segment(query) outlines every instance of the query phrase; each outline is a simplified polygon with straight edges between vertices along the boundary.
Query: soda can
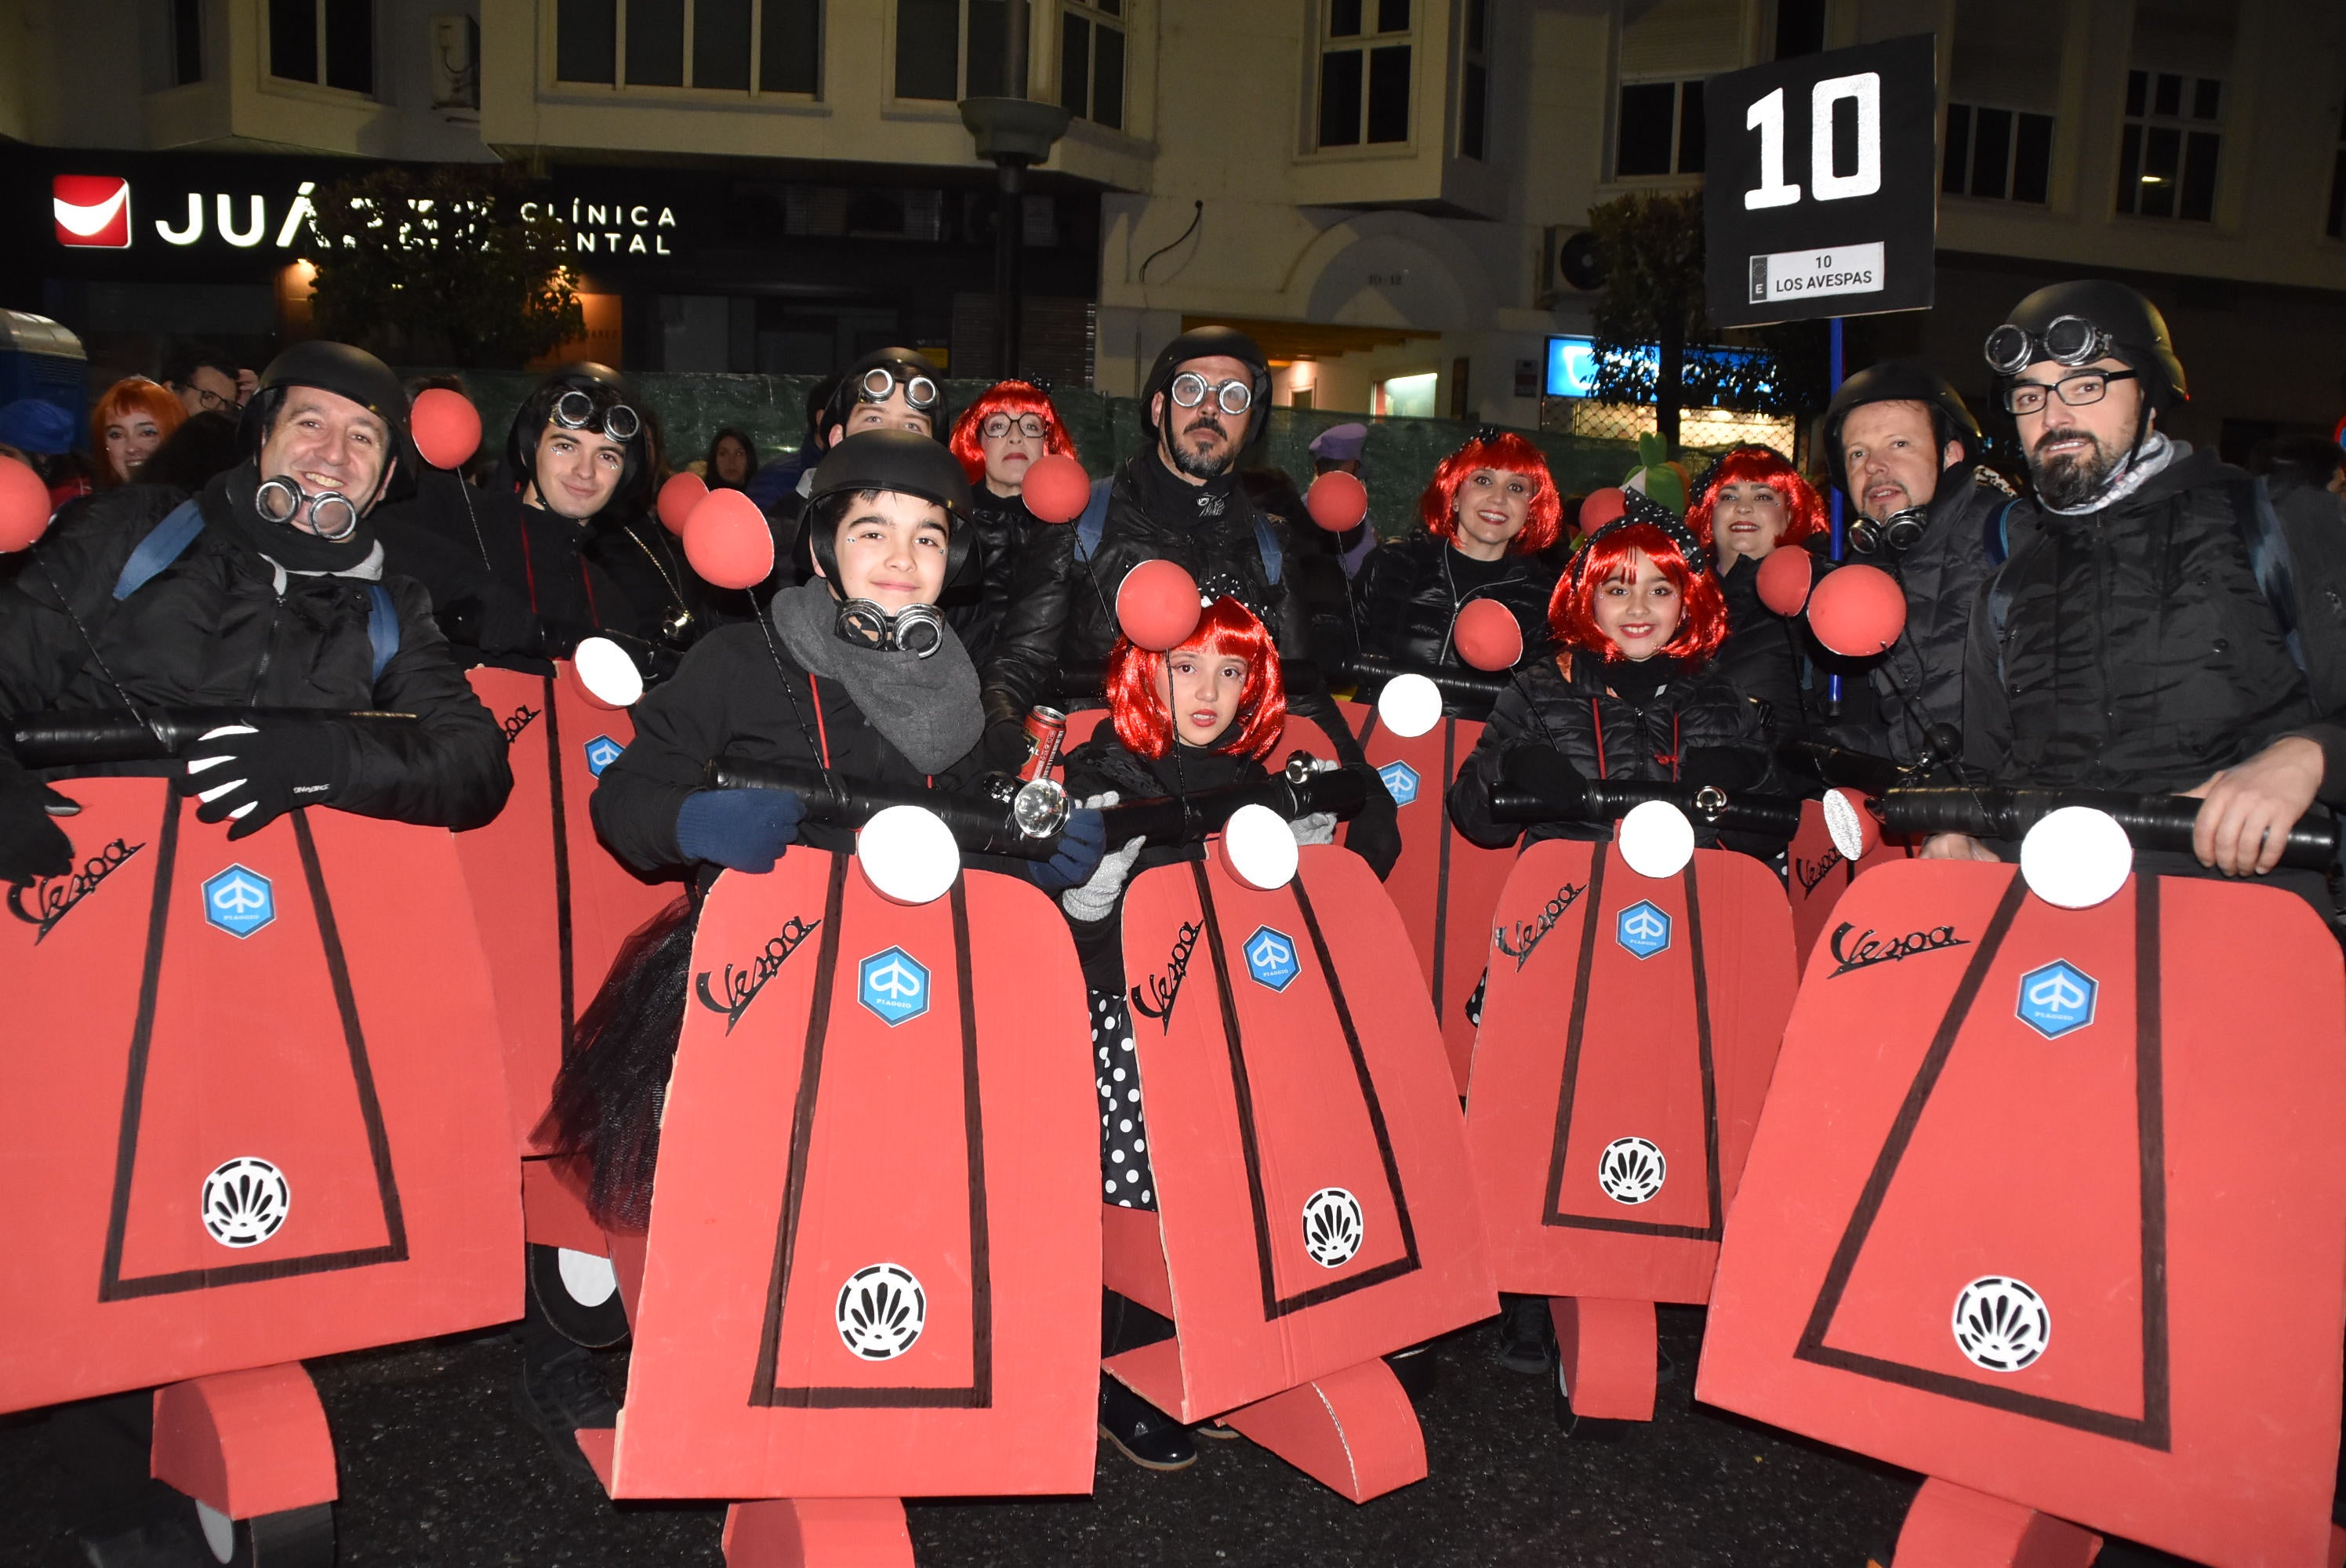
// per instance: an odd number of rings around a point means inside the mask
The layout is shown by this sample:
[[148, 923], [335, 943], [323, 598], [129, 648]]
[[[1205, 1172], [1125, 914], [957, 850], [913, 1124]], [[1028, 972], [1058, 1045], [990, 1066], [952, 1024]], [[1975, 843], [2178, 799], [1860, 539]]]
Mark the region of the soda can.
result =
[[1065, 735], [1066, 720], [1063, 712], [1037, 704], [1022, 721], [1027, 742], [1027, 756], [1017, 770], [1017, 777], [1023, 780], [1033, 780], [1046, 777], [1056, 761]]

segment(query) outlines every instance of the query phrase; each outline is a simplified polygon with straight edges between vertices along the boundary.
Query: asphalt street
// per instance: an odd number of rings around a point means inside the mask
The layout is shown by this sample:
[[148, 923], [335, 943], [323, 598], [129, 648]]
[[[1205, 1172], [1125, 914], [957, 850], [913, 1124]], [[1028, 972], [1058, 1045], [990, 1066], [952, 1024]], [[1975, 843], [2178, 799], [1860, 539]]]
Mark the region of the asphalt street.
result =
[[[920, 1501], [907, 1510], [922, 1568], [953, 1565], [1096, 1565], [1408, 1564], [1414, 1568], [1633, 1568], [1799, 1564], [1805, 1568], [1862, 1568], [1869, 1554], [1886, 1554], [1917, 1478], [1690, 1403], [1688, 1390], [1702, 1317], [1697, 1309], [1662, 1308], [1662, 1342], [1678, 1367], [1651, 1428], [1612, 1444], [1566, 1439], [1553, 1421], [1549, 1382], [1497, 1366], [1488, 1325], [1444, 1342], [1438, 1376], [1419, 1402], [1432, 1473], [1422, 1482], [1356, 1507], [1246, 1441], [1206, 1442], [1194, 1468], [1168, 1475], [1140, 1471], [1103, 1444], [1093, 1496], [1012, 1501]], [[341, 1564], [389, 1565], [717, 1564], [723, 1509], [718, 1505], [617, 1506], [557, 1463], [511, 1409], [517, 1356], [501, 1333], [343, 1356], [311, 1365], [339, 1447]], [[76, 1564], [40, 1416], [0, 1420], [0, 1564]], [[624, 1355], [601, 1358], [615, 1390], [624, 1380]]]

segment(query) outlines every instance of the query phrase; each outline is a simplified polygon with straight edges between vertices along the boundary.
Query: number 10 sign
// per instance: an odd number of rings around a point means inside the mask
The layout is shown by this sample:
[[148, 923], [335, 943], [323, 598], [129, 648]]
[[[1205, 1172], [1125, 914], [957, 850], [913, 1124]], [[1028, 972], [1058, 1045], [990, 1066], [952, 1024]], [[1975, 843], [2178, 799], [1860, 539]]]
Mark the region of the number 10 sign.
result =
[[1936, 188], [1934, 37], [1920, 35], [1771, 63], [1709, 79], [1704, 95], [1708, 127], [1705, 209], [1708, 304], [1714, 323], [1733, 326], [1926, 308], [1932, 305]]

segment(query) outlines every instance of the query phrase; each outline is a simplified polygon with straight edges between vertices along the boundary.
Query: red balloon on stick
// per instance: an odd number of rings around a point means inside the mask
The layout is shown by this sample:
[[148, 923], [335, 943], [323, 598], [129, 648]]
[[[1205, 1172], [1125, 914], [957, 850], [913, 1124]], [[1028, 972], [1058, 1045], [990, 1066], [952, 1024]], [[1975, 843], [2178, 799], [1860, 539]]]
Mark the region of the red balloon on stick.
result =
[[1069, 523], [1080, 516], [1090, 500], [1092, 482], [1080, 463], [1072, 456], [1050, 453], [1032, 463], [1022, 484], [1021, 496], [1028, 511], [1040, 521], [1055, 524]]
[[694, 510], [710, 493], [701, 476], [688, 471], [675, 473], [663, 484], [657, 499], [656, 509], [662, 524], [671, 534], [682, 536]]
[[1159, 559], [1141, 563], [1126, 574], [1117, 595], [1117, 618], [1125, 636], [1137, 647], [1162, 653], [1184, 643], [1195, 630], [1202, 614], [1196, 580], [1173, 561]]
[[1475, 669], [1496, 672], [1512, 668], [1524, 654], [1524, 643], [1520, 625], [1504, 606], [1488, 598], [1470, 601], [1459, 613], [1454, 626], [1454, 642], [1463, 658]]
[[1356, 475], [1333, 469], [1314, 478], [1306, 497], [1306, 507], [1316, 525], [1331, 534], [1346, 533], [1358, 525], [1366, 515], [1370, 499], [1364, 484]]
[[0, 555], [26, 550], [43, 535], [53, 513], [47, 489], [38, 473], [26, 463], [13, 457], [0, 457]]
[[1578, 515], [1578, 527], [1585, 536], [1624, 515], [1626, 509], [1626, 495], [1619, 487], [1608, 486], [1591, 491], [1583, 500]]
[[728, 489], [708, 494], [693, 510], [683, 531], [684, 552], [694, 571], [713, 585], [727, 590], [747, 589], [761, 582], [772, 573], [776, 558], [772, 536], [763, 514], [745, 493]]
[[409, 423], [413, 443], [425, 462], [441, 470], [454, 470], [472, 458], [478, 448], [483, 430], [478, 411], [464, 395], [448, 388], [429, 388], [418, 394], [413, 402]]
[[1814, 559], [1806, 549], [1795, 546], [1775, 548], [1758, 565], [1757, 595], [1767, 607], [1781, 616], [1798, 616], [1809, 599], [1814, 581]]
[[1907, 608], [1901, 585], [1888, 572], [1875, 566], [1852, 565], [1841, 566], [1818, 584], [1809, 596], [1807, 614], [1810, 627], [1825, 648], [1845, 657], [1866, 657], [1887, 650], [1903, 631]]

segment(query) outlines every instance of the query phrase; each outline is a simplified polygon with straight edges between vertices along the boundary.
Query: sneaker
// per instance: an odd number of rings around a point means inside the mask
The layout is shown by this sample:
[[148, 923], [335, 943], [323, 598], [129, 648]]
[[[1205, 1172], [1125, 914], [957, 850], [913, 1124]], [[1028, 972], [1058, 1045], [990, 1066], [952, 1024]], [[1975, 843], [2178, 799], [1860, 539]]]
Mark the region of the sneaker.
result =
[[174, 1494], [171, 1499], [145, 1501], [76, 1530], [74, 1538], [86, 1561], [96, 1568], [211, 1568], [216, 1561], [199, 1530], [190, 1501]]
[[1556, 1362], [1555, 1330], [1547, 1299], [1544, 1297], [1504, 1295], [1499, 1323], [1498, 1360], [1511, 1370], [1534, 1376], [1545, 1374]]
[[1099, 1403], [1099, 1432], [1127, 1459], [1143, 1468], [1157, 1471], [1178, 1471], [1194, 1464], [1198, 1454], [1188, 1428], [1131, 1391], [1115, 1379], [1103, 1373]]
[[514, 1396], [516, 1411], [545, 1438], [555, 1457], [574, 1472], [591, 1480], [598, 1479], [575, 1439], [577, 1429], [615, 1427], [617, 1410], [586, 1349], [573, 1348], [544, 1363], [535, 1365], [525, 1357]]
[[1634, 1429], [1646, 1423], [1621, 1420], [1582, 1417], [1573, 1410], [1560, 1364], [1556, 1369], [1555, 1388], [1555, 1418], [1559, 1430], [1568, 1438], [1586, 1442], [1617, 1443], [1627, 1438]]

